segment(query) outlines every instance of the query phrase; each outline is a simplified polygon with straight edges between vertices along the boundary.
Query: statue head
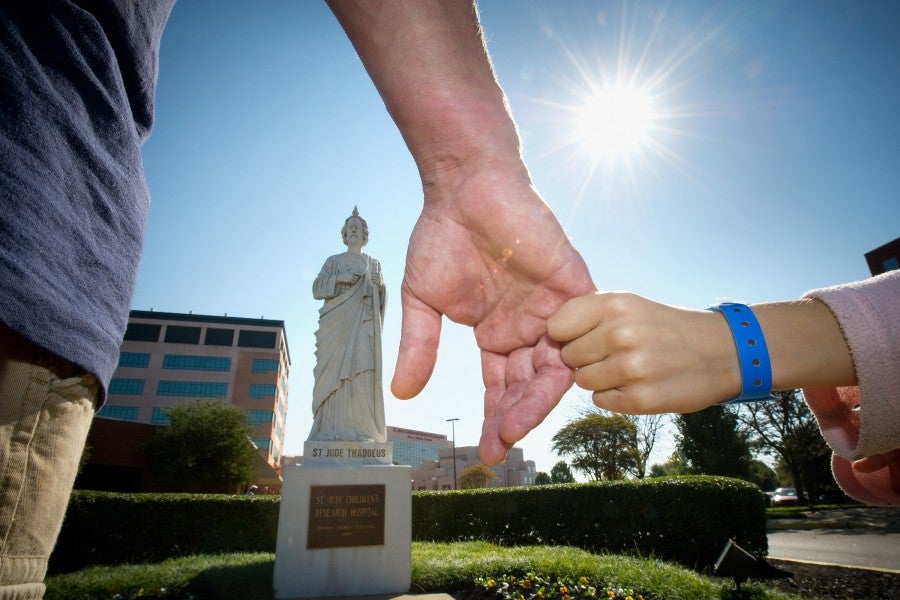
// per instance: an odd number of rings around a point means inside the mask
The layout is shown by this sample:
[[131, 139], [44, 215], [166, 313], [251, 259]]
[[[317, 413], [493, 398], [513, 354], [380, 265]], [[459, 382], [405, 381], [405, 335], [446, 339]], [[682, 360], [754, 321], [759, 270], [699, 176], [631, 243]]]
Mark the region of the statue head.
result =
[[348, 233], [348, 229], [352, 221], [355, 221], [362, 230], [362, 246], [366, 245], [368, 241], [368, 227], [366, 221], [361, 217], [359, 215], [357, 207], [355, 206], [351, 215], [351, 216], [346, 219], [341, 231], [343, 243], [349, 246]]

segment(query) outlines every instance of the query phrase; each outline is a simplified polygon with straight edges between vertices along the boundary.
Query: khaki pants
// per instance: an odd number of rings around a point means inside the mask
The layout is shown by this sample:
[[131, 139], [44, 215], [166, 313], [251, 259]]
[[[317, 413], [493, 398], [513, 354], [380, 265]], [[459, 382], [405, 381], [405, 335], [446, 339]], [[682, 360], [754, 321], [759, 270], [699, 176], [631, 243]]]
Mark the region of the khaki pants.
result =
[[48, 559], [58, 537], [84, 445], [93, 415], [98, 384], [94, 376], [28, 342], [0, 323], [0, 600], [42, 599]]

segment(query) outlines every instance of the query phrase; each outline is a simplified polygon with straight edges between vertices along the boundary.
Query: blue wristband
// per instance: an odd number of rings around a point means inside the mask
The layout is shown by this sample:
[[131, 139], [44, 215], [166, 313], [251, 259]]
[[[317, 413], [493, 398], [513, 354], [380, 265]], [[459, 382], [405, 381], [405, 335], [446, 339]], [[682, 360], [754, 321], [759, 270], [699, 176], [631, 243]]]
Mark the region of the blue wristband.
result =
[[772, 384], [771, 364], [765, 339], [760, 325], [751, 309], [747, 305], [736, 303], [723, 303], [709, 308], [709, 310], [721, 312], [725, 317], [731, 330], [737, 350], [741, 371], [742, 387], [740, 397], [718, 403], [722, 404], [768, 400], [777, 399], [771, 392]]

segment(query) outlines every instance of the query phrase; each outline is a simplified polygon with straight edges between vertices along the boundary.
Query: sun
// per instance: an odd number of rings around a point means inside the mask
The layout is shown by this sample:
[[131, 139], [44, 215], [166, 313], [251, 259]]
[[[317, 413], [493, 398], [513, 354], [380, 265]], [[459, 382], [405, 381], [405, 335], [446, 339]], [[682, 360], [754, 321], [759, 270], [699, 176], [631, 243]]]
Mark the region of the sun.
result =
[[650, 134], [654, 121], [658, 116], [654, 110], [652, 98], [646, 91], [633, 87], [618, 86], [595, 89], [580, 104], [573, 107], [573, 137], [572, 142], [596, 162], [618, 159], [626, 159], [635, 154], [643, 151], [651, 140]]

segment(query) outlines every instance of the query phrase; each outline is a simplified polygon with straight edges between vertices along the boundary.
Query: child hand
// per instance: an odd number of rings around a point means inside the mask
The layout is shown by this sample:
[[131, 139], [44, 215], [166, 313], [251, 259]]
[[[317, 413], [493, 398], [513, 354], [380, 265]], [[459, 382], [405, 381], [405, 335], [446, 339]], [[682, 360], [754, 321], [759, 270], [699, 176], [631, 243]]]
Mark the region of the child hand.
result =
[[741, 376], [736, 351], [728, 325], [720, 314], [708, 311], [683, 309], [658, 303], [634, 294], [619, 292], [599, 292], [566, 301], [548, 320], [548, 337], [564, 343], [561, 355], [564, 362], [576, 370], [575, 381], [583, 389], [594, 390], [593, 401], [598, 407], [618, 413], [645, 414], [668, 412], [693, 412], [738, 395], [741, 388]]

